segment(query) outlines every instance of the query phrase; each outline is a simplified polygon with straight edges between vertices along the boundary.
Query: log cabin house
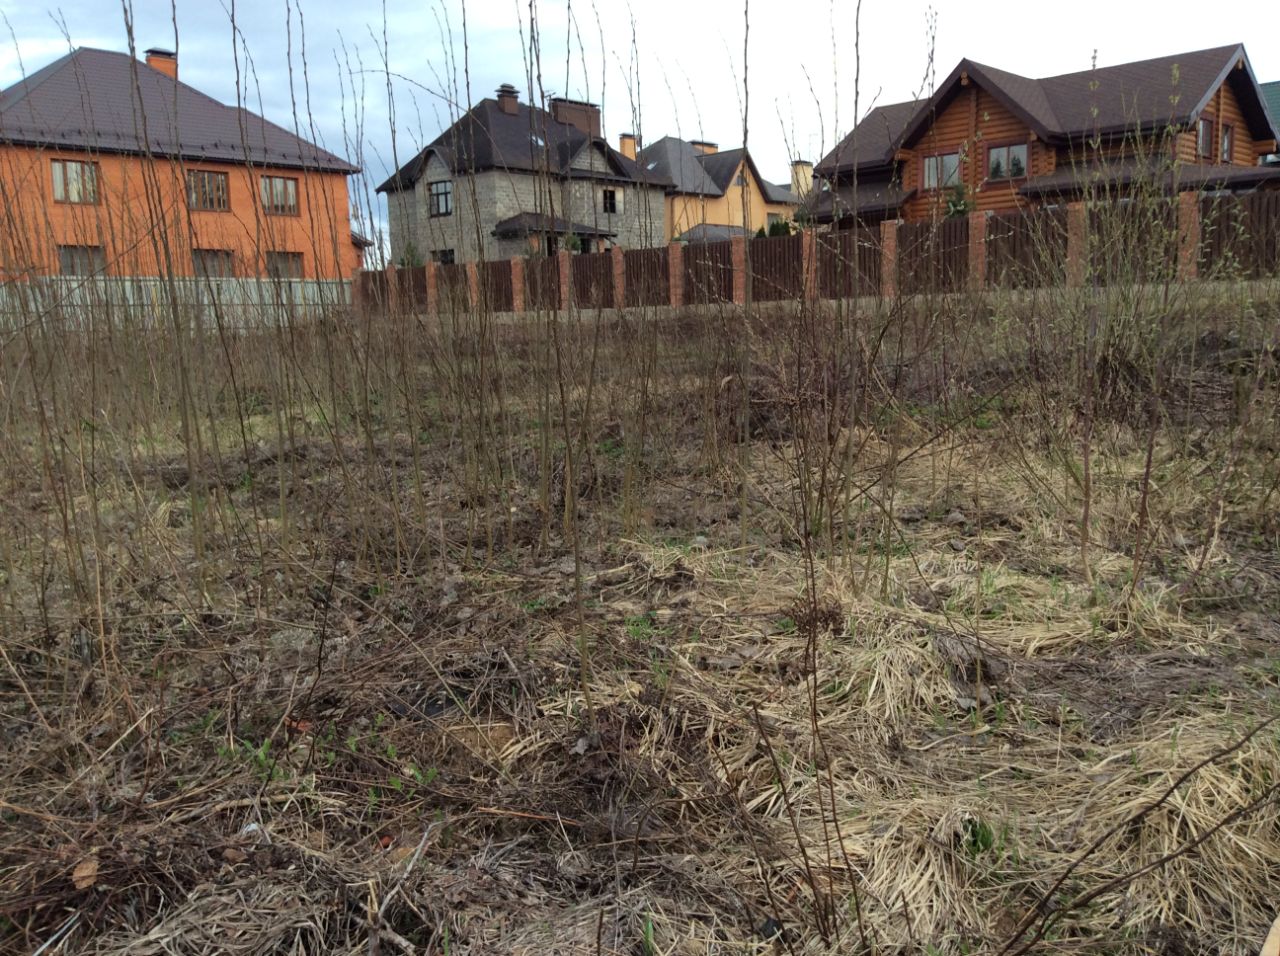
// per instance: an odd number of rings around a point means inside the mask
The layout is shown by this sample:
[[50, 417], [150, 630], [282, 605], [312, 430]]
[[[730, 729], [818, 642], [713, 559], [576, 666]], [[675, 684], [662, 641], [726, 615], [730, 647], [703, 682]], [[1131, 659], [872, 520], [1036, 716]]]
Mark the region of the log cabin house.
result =
[[1104, 188], [1108, 195], [1121, 195], [1145, 182], [1170, 191], [1243, 191], [1280, 187], [1280, 168], [1259, 164], [1262, 158], [1276, 151], [1277, 133], [1242, 44], [1038, 79], [1025, 77], [964, 59], [929, 98], [874, 108], [813, 170], [818, 184], [804, 212], [809, 221], [846, 227], [896, 219], [911, 222], [975, 211], [997, 212], [1059, 204]]

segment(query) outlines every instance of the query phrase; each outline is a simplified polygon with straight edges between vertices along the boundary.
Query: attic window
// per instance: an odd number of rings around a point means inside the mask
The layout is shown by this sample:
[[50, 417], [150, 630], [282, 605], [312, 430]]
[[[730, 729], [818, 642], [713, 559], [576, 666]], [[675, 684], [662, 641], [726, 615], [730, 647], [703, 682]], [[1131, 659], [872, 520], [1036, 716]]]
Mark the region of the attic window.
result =
[[653, 161], [647, 164], [646, 169], [650, 171], [654, 170], [658, 164], [657, 161]]
[[953, 187], [961, 182], [960, 169], [960, 154], [956, 152], [927, 157], [924, 159], [923, 174], [923, 189], [928, 190]]
[[536, 133], [530, 133], [530, 139], [533, 145], [538, 148], [543, 148], [546, 144], [544, 139]]
[[1197, 125], [1197, 154], [1200, 158], [1212, 160], [1213, 152], [1213, 120], [1209, 117], [1201, 117]]

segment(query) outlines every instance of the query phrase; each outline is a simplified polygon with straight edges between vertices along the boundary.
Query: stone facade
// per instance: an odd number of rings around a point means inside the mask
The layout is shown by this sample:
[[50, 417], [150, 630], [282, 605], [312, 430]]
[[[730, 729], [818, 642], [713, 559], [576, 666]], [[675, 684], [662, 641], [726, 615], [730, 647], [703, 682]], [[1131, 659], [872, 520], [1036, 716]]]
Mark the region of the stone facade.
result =
[[[438, 155], [432, 154], [412, 190], [388, 193], [388, 220], [393, 263], [420, 264], [451, 249], [456, 262], [504, 259], [533, 252], [528, 237], [499, 239], [493, 235], [495, 224], [522, 213], [541, 213], [613, 233], [613, 243], [627, 249], [662, 245], [665, 240], [664, 189], [616, 178], [598, 144], [588, 144], [572, 162], [570, 175], [550, 177], [523, 172], [492, 170], [456, 177]], [[453, 183], [452, 213], [444, 216], [430, 216], [430, 185], [444, 180]], [[605, 189], [616, 190], [617, 214], [605, 214], [603, 207]]]

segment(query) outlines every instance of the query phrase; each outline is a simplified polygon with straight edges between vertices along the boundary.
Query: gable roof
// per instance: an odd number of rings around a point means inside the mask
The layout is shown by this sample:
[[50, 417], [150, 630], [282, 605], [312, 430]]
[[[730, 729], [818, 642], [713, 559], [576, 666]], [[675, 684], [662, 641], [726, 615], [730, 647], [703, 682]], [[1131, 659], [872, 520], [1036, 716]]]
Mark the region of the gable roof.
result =
[[796, 204], [800, 201], [789, 186], [784, 186], [761, 180], [761, 184], [767, 201], [771, 203], [786, 204]]
[[[732, 184], [735, 174], [744, 160], [754, 173], [756, 169], [754, 164], [744, 148], [739, 147], [702, 155], [698, 157], [700, 163], [721, 194]], [[763, 181], [757, 172], [756, 177], [757, 181]]]
[[915, 100], [874, 107], [814, 168], [815, 175], [828, 178], [851, 170], [879, 166], [887, 166], [891, 163], [897, 144], [908, 124], [926, 101]]
[[676, 237], [676, 241], [689, 243], [702, 242], [716, 242], [746, 236], [747, 232], [743, 226], [703, 223], [695, 225]]
[[690, 142], [669, 135], [640, 150], [637, 160], [641, 166], [670, 180], [674, 193], [716, 197], [723, 196], [732, 182], [736, 172], [744, 160], [759, 184], [767, 202], [779, 204], [793, 204], [797, 201], [790, 188], [766, 181], [760, 174], [748, 150], [742, 147], [707, 153], [699, 153]]
[[669, 184], [665, 177], [653, 175], [608, 145], [602, 138], [591, 137], [573, 125], [555, 120], [549, 111], [520, 102], [515, 103], [515, 113], [505, 112], [496, 99], [485, 97], [377, 187], [377, 192], [394, 192], [412, 188], [421, 177], [431, 156], [438, 156], [454, 173], [465, 174], [495, 169], [525, 172], [548, 171], [558, 175], [600, 175], [572, 169], [573, 160], [587, 147], [601, 149], [613, 175], [619, 179], [660, 186]]
[[665, 136], [640, 151], [637, 156], [638, 163], [647, 171], [665, 178], [672, 184], [673, 191], [677, 193], [711, 196], [723, 196], [723, 188], [712, 179], [702, 161], [707, 157], [698, 153], [690, 142], [671, 136]]
[[0, 92], [0, 142], [110, 153], [146, 154], [192, 160], [255, 164], [351, 174], [358, 168], [249, 110], [224, 104], [122, 52], [79, 47]]
[[929, 99], [874, 109], [815, 169], [817, 175], [829, 177], [853, 170], [889, 165], [897, 148], [913, 145], [968, 80], [978, 83], [1045, 141], [1063, 141], [1083, 135], [1111, 135], [1136, 130], [1147, 131], [1165, 126], [1183, 127], [1194, 121], [1223, 82], [1231, 82], [1255, 139], [1276, 136], [1243, 46], [1238, 44], [1037, 79], [1027, 78], [964, 58]]

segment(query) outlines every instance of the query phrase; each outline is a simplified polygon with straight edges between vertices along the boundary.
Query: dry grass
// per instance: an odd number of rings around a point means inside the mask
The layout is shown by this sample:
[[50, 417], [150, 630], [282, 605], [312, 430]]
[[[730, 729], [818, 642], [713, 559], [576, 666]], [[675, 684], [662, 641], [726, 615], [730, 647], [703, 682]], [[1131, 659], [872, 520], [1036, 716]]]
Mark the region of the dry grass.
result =
[[[428, 329], [403, 362], [406, 327], [374, 321], [364, 331], [298, 329], [233, 346], [234, 385], [213, 359], [197, 382], [201, 455], [187, 455], [166, 351], [149, 383], [103, 371], [96, 419], [75, 365], [7, 393], [0, 785], [3, 947], [18, 951], [116, 953], [535, 953], [998, 952], [1061, 874], [1107, 833], [1054, 893], [1041, 952], [1256, 952], [1280, 900], [1279, 734], [1272, 725], [1220, 759], [1211, 759], [1278, 711], [1276, 522], [1258, 507], [1275, 476], [1275, 380], [1257, 377], [1246, 424], [1228, 424], [1232, 379], [1201, 366], [1192, 403], [1206, 421], [1162, 421], [1155, 439], [1146, 541], [1136, 537], [1147, 433], [1121, 418], [1097, 426], [1090, 584], [1080, 569], [1078, 484], [1065, 460], [1077, 415], [1052, 382], [999, 382], [1009, 356], [957, 341], [973, 376], [888, 385], [857, 423], [810, 429], [815, 376], [797, 371], [784, 339], [763, 339], [746, 386], [734, 392], [724, 330], [715, 317], [658, 333], [656, 373], [640, 380], [644, 326], [609, 325], [594, 365], [595, 323], [581, 320], [556, 379], [541, 329], [451, 337]], [[862, 491], [805, 535], [801, 505], [826, 448]], [[7, 353], [6, 373], [53, 353], [30, 343]], [[744, 401], [770, 424], [742, 445]], [[583, 435], [582, 456], [565, 468], [564, 434]], [[902, 351], [867, 362], [886, 383]], [[590, 703], [580, 677], [579, 640], [588, 647]], [[479, 356], [499, 357], [500, 376], [484, 379]], [[1210, 760], [1150, 813], [1180, 774]], [[1066, 904], [1112, 882], [1115, 886], [1075, 910]], [[637, 431], [640, 385], [648, 389], [645, 430]]]

